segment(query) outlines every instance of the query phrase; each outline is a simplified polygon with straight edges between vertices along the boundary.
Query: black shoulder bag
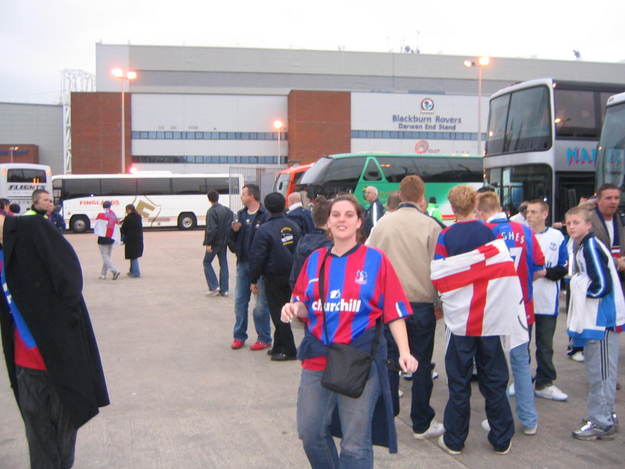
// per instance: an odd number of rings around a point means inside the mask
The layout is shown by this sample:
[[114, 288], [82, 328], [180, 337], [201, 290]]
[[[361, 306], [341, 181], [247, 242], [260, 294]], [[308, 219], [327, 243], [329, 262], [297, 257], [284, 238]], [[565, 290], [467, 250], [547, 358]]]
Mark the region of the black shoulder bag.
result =
[[[327, 389], [352, 398], [360, 397], [365, 387], [377, 348], [381, 329], [381, 317], [376, 322], [376, 329], [371, 354], [365, 352], [348, 345], [330, 343], [328, 347], [327, 364], [320, 383]], [[319, 289], [325, 336], [329, 339], [325, 309], [325, 290], [324, 286], [325, 264], [331, 249], [328, 249], [323, 259], [319, 275]]]

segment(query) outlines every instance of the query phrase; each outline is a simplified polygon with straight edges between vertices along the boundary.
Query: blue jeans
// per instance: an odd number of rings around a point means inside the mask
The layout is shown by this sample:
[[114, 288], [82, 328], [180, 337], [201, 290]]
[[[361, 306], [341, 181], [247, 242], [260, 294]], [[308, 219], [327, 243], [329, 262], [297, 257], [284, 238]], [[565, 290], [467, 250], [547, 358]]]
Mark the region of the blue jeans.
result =
[[[373, 452], [371, 430], [375, 405], [380, 395], [381, 389], [376, 367], [373, 365], [363, 393], [358, 399], [350, 398], [331, 391], [321, 385], [322, 371], [302, 370], [297, 407], [297, 425], [299, 437], [302, 441], [304, 449], [312, 469], [373, 469]], [[343, 437], [341, 441], [341, 454], [337, 455], [337, 450], [329, 429], [335, 407], [338, 409]]]
[[[228, 292], [229, 288], [229, 273], [227, 259], [227, 249], [225, 246], [221, 248], [213, 248], [209, 254], [209, 252], [205, 252], [203, 263], [204, 272], [209, 290], [214, 290], [219, 289], [223, 293]], [[212, 262], [216, 255], [219, 263], [219, 284], [215, 272], [212, 266]]]
[[516, 403], [516, 413], [518, 418], [525, 428], [534, 428], [537, 423], [537, 413], [535, 407], [535, 400], [530, 367], [530, 360], [528, 348], [528, 344], [525, 343], [511, 349], [509, 353], [511, 367], [514, 378], [514, 383]]
[[130, 276], [135, 277], [137, 278], [141, 276], [138, 258], [134, 258], [136, 259], [130, 259]]
[[[247, 333], [248, 321], [248, 307], [250, 300], [251, 293], [250, 288], [250, 266], [248, 262], [239, 262], [237, 266], [234, 310], [235, 308], [235, 323], [233, 333], [234, 339], [245, 341], [248, 337]], [[256, 299], [255, 305], [253, 311], [253, 316], [255, 328], [258, 335], [258, 341], [269, 344], [272, 342], [271, 335], [270, 320], [270, 316], [263, 282], [261, 277], [258, 282], [260, 292]]]

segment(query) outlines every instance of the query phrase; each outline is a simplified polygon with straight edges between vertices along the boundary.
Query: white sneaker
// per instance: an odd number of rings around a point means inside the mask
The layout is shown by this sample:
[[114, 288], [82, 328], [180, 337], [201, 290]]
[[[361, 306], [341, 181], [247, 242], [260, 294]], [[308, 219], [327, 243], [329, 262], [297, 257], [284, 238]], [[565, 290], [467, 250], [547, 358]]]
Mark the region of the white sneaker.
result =
[[445, 431], [444, 425], [441, 423], [433, 419], [430, 424], [429, 428], [423, 433], [418, 433], [414, 432], [413, 435], [416, 439], [420, 440], [424, 440], [430, 438], [441, 436]]
[[206, 296], [212, 297], [219, 296], [220, 292], [218, 289], [214, 289], [216, 290], [209, 290], [206, 294]]
[[575, 361], [578, 362], [584, 362], [584, 355], [582, 351], [578, 351], [571, 355], [570, 354], [570, 358]]
[[438, 440], [438, 446], [446, 452], [451, 455], [459, 455], [463, 452], [456, 450], [454, 450], [450, 448], [445, 444], [443, 435], [441, 435]]
[[568, 395], [563, 392], [557, 387], [555, 385], [551, 385], [539, 390], [535, 390], [535, 396], [541, 398], [548, 399], [556, 401], [565, 401], [568, 399]]
[[487, 419], [485, 419], [481, 422], [481, 426], [484, 431], [489, 432], [490, 432], [491, 428], [489, 423]]
[[398, 391], [398, 397], [401, 398], [403, 397], [404, 393], [400, 388]]
[[106, 280], [106, 276], [103, 276], [101, 275], [97, 278], [101, 280]]
[[538, 425], [537, 424], [533, 427], [529, 428], [523, 428], [523, 433], [526, 435], [532, 436], [537, 434], [537, 429]]
[[432, 380], [434, 380], [438, 378], [439, 376], [438, 372], [434, 371], [432, 373]]
[[515, 395], [515, 389], [514, 382], [512, 382], [508, 387], [506, 393], [508, 397], [514, 397]]

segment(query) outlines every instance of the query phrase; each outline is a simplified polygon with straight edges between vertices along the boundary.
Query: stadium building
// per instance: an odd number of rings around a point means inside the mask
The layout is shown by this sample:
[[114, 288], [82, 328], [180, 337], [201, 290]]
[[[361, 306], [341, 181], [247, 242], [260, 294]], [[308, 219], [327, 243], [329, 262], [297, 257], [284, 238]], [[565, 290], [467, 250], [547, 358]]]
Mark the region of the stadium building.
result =
[[[624, 83], [625, 64], [509, 58], [492, 58], [490, 64], [481, 68], [468, 67], [475, 57], [396, 53], [167, 46], [115, 45], [96, 44], [95, 92], [71, 92], [71, 116], [65, 124], [61, 106], [34, 106], [0, 103], [0, 161], [6, 161], [6, 149], [15, 144], [38, 154], [38, 162], [51, 165], [54, 173], [115, 173], [135, 167], [140, 170], [167, 170], [177, 172], [228, 172], [233, 168], [272, 173], [292, 162], [308, 163], [325, 154], [368, 150], [409, 153], [477, 154], [478, 132], [486, 132], [489, 94], [512, 83], [542, 77], [577, 81]], [[479, 70], [481, 74], [482, 99], [478, 99]], [[113, 77], [113, 70], [118, 68], [122, 78]]]

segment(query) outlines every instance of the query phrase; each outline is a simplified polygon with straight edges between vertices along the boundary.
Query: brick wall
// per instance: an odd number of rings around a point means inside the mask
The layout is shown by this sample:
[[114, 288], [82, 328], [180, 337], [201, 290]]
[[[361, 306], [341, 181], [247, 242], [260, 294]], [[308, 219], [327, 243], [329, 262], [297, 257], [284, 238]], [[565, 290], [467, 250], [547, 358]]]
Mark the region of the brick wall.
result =
[[301, 91], [295, 90], [289, 93], [288, 100], [288, 133], [289, 161], [297, 161], [302, 164], [314, 162], [321, 156], [329, 154], [350, 152], [351, 146], [351, 111], [350, 92]]
[[[100, 173], [120, 173], [121, 167], [121, 93], [84, 92], [86, 93], [72, 93], [72, 173], [77, 174]], [[131, 148], [131, 94], [126, 93], [124, 106], [125, 110], [125, 173], [132, 161]]]
[[[31, 163], [38, 164], [39, 160], [38, 145], [30, 144], [22, 144], [16, 143], [14, 144], [0, 144], [0, 163]], [[11, 151], [11, 147], [18, 147], [12, 151]], [[13, 161], [11, 161], [11, 152], [13, 157]]]

